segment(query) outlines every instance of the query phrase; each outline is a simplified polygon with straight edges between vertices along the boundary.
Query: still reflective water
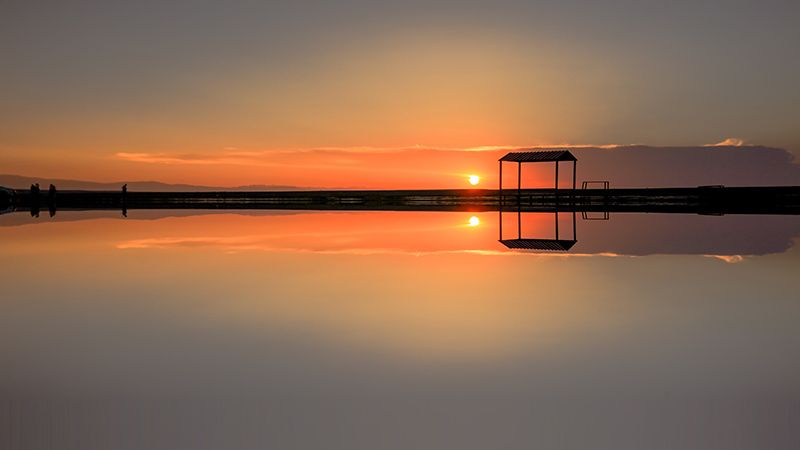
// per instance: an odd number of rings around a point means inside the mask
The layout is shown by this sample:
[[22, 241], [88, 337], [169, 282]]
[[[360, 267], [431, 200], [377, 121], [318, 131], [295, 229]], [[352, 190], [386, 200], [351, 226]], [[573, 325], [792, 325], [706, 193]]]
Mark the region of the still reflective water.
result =
[[[44, 448], [56, 441], [64, 448], [243, 448], [285, 447], [385, 448], [794, 448], [800, 438], [796, 427], [800, 392], [800, 288], [798, 284], [800, 216], [611, 215], [607, 221], [566, 214], [503, 214], [493, 213], [425, 212], [285, 212], [132, 211], [128, 213], [59, 211], [53, 219], [16, 213], [0, 216], [0, 400], [0, 440], [9, 448]], [[508, 249], [499, 239], [553, 240], [576, 240], [569, 253]]]

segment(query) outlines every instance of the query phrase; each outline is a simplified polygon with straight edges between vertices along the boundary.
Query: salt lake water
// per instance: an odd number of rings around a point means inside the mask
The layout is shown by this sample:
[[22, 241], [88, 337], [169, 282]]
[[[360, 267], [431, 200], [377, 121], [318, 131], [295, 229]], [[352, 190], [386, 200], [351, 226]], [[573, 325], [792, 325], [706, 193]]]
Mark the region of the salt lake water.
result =
[[513, 251], [498, 241], [502, 238], [555, 239], [556, 215], [503, 213], [483, 212], [129, 211], [127, 219], [115, 211], [60, 211], [53, 217], [13, 213], [0, 216], [0, 438], [4, 448], [393, 448], [665, 448], [798, 448], [800, 397], [800, 255], [796, 246], [800, 230], [799, 216], [728, 216], [612, 214], [607, 219], [558, 214], [558, 238], [577, 240], [569, 252]]

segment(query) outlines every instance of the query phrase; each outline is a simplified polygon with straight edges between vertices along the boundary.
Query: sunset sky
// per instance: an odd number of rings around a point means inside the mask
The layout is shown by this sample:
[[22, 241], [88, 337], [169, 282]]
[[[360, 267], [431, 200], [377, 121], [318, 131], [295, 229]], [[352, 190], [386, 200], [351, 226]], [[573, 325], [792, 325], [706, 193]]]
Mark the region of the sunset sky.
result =
[[234, 1], [36, 2], [6, 1], [0, 5], [0, 173], [106, 182], [147, 180], [219, 186], [266, 184], [320, 187], [411, 188], [469, 188], [468, 175], [495, 176], [497, 154], [520, 147], [643, 145], [663, 147], [697, 147], [725, 142], [780, 148], [800, 155], [800, 26], [800, 3], [784, 1], [685, 1], [657, 2], [568, 0], [559, 2], [519, 1], [297, 1], [289, 2]]

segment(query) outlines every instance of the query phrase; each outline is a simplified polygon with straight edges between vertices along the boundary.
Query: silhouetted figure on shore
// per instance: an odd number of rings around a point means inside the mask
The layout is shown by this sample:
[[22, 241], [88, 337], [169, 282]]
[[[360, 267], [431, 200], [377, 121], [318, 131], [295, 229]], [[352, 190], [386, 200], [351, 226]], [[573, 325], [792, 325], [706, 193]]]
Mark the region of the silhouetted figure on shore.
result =
[[48, 195], [48, 208], [50, 213], [50, 217], [54, 217], [56, 210], [56, 187], [52, 184], [50, 184]]
[[124, 217], [127, 217], [127, 184], [124, 184], [122, 188], [122, 203], [123, 201], [122, 209], [122, 213]]

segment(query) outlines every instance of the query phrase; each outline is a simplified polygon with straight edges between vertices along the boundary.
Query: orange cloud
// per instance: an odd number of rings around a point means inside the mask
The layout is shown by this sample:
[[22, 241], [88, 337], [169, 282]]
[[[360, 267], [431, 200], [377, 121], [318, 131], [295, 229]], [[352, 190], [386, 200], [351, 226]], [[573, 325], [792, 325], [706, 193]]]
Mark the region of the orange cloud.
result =
[[739, 263], [745, 260], [743, 255], [701, 255], [710, 258], [715, 258], [719, 259], [728, 263]]
[[[186, 173], [205, 180], [224, 179], [248, 179], [249, 184], [263, 183], [302, 186], [323, 186], [327, 188], [400, 189], [432, 189], [473, 188], [468, 182], [468, 175], [479, 175], [483, 187], [496, 186], [497, 160], [508, 151], [527, 150], [564, 147], [544, 147], [480, 146], [464, 148], [417, 146], [403, 147], [330, 147], [247, 151], [232, 149], [203, 153], [169, 153], [165, 152], [139, 153], [120, 152], [115, 155], [119, 161], [152, 165], [151, 171], [164, 170], [170, 166], [187, 166]], [[536, 187], [538, 178], [550, 177], [550, 171], [540, 173], [527, 167], [525, 171], [532, 171], [525, 177]]]
[[197, 154], [199, 153], [132, 153], [122, 152], [116, 153], [116, 157], [126, 161], [159, 164], [222, 164], [245, 165], [255, 164], [270, 165], [286, 165], [276, 163], [270, 160], [284, 155], [313, 155], [319, 157], [330, 156], [338, 154], [372, 154], [405, 153], [425, 151], [442, 152], [502, 152], [560, 148], [615, 148], [619, 145], [592, 146], [584, 145], [561, 144], [556, 146], [552, 145], [520, 146], [481, 146], [461, 148], [426, 146], [419, 145], [400, 147], [327, 147], [278, 149], [259, 151], [242, 151], [233, 147], [225, 147], [223, 152]]
[[744, 144], [744, 140], [736, 138], [729, 138], [721, 142], [715, 144], [705, 145], [708, 146], [736, 146], [736, 147], [745, 145]]
[[[448, 254], [471, 254], [489, 256], [511, 256], [571, 258], [584, 257], [634, 258], [639, 256], [623, 255], [607, 252], [594, 254], [580, 253], [553, 253], [508, 249], [500, 247], [496, 249], [466, 248], [462, 249], [454, 248], [430, 249], [415, 248], [415, 243], [406, 242], [403, 247], [396, 248], [379, 246], [369, 242], [356, 242], [351, 246], [336, 245], [350, 241], [345, 239], [325, 241], [319, 240], [313, 243], [321, 246], [308, 245], [302, 246], [288, 245], [280, 245], [279, 236], [262, 236], [228, 237], [173, 237], [149, 238], [123, 241], [116, 244], [117, 249], [166, 249], [189, 248], [217, 248], [226, 253], [237, 253], [245, 251], [280, 251], [325, 254], [351, 254], [356, 255], [389, 254], [416, 256], [424, 256]], [[733, 257], [710, 255], [703, 255], [719, 258], [728, 262], [739, 262]], [[276, 240], [275, 244], [268, 244], [272, 240]]]
[[368, 147], [326, 147], [302, 149], [284, 149], [260, 151], [243, 151], [230, 147], [226, 147], [224, 152], [199, 154], [163, 153], [130, 153], [122, 152], [116, 153], [116, 157], [125, 161], [159, 164], [222, 164], [249, 165], [255, 163], [267, 165], [281, 165], [270, 161], [270, 158], [280, 157], [282, 155], [311, 155], [320, 156], [340, 154], [377, 154], [427, 151], [450, 152], [477, 152], [512, 151], [519, 147], [495, 146], [485, 146], [469, 148], [446, 148], [423, 146], [413, 146], [411, 147], [392, 147], [388, 148]]

